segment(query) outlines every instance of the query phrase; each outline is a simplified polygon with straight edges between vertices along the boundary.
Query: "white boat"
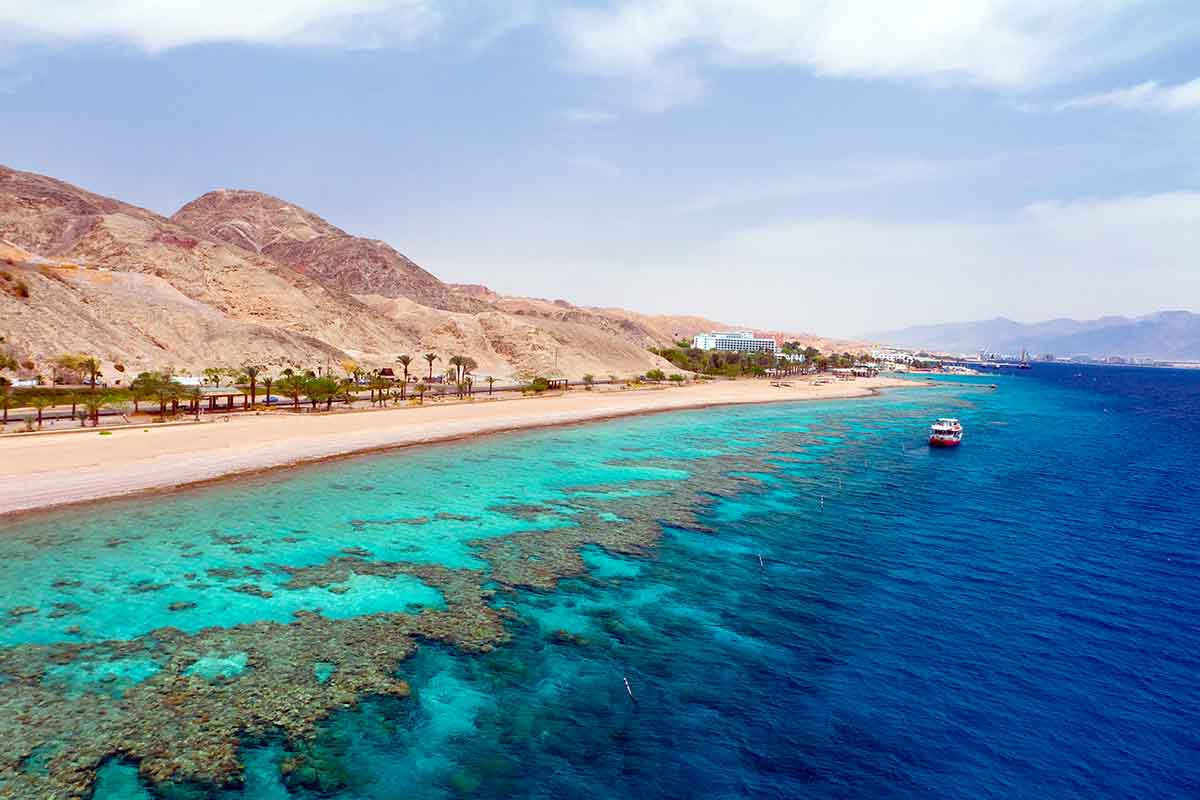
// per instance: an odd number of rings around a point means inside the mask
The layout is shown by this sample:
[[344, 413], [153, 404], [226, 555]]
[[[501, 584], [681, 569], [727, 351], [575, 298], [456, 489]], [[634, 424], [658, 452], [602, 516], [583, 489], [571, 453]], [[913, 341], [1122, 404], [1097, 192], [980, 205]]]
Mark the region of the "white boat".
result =
[[934, 447], [955, 447], [961, 443], [963, 435], [963, 428], [958, 419], [952, 418], [940, 418], [930, 427], [929, 446]]

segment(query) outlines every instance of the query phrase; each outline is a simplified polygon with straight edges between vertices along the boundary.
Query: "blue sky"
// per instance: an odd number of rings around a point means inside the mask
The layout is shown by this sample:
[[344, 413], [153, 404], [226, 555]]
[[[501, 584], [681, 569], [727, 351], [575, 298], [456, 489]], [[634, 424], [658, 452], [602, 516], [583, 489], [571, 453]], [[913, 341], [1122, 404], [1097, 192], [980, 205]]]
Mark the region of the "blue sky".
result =
[[1200, 307], [1200, 8], [1192, 2], [977, 0], [926, 2], [739, 0], [469, 3], [456, 0], [259, 0], [250, 7], [232, 0], [0, 0], [0, 163], [47, 174], [165, 213], [219, 186], [258, 189], [303, 205], [353, 233], [386, 240], [445, 280], [484, 283], [500, 291], [657, 312], [700, 313], [730, 322], [852, 336], [911, 323], [1008, 315], [1021, 320]]

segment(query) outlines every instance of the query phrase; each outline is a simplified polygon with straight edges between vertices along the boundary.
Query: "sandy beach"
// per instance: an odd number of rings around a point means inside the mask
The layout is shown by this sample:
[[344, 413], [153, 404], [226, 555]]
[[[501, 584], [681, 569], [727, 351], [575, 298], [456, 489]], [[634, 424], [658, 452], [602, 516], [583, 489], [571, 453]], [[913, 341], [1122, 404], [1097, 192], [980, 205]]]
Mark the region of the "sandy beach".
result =
[[193, 424], [115, 429], [108, 435], [87, 431], [57, 434], [0, 437], [0, 516], [103, 498], [164, 489], [355, 453], [451, 440], [497, 432], [585, 422], [623, 416], [718, 405], [860, 397], [888, 387], [917, 385], [913, 382], [888, 377], [819, 384], [795, 380], [787, 387], [760, 380], [721, 382], [667, 388], [615, 391], [573, 391], [566, 394], [510, 400], [427, 405], [351, 413], [295, 414], [279, 411]]

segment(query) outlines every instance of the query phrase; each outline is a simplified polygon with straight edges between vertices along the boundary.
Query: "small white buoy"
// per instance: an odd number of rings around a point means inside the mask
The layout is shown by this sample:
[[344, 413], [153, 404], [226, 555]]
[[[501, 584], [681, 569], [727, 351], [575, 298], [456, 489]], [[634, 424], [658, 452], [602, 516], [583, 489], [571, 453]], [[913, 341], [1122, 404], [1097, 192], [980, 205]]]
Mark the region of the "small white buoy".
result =
[[623, 676], [623, 681], [626, 689], [632, 701], [636, 703], [636, 699], [633, 694], [628, 680], [626, 676]]

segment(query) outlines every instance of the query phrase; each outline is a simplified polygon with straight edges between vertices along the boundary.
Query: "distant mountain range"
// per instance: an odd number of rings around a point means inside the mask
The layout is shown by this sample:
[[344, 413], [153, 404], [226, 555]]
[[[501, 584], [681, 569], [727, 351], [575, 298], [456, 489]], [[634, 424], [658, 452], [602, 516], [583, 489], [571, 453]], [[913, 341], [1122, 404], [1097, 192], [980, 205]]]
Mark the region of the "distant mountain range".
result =
[[1116, 356], [1130, 358], [1145, 357], [1163, 360], [1200, 360], [1200, 316], [1187, 311], [1164, 311], [1140, 317], [1111, 316], [1084, 321], [1062, 318], [1036, 323], [1022, 323], [1001, 317], [990, 320], [917, 326], [875, 334], [868, 338], [888, 344], [942, 352], [965, 353], [987, 352], [1017, 354], [1024, 350], [1035, 356], [1050, 353], [1060, 357], [1082, 355], [1097, 357]]

